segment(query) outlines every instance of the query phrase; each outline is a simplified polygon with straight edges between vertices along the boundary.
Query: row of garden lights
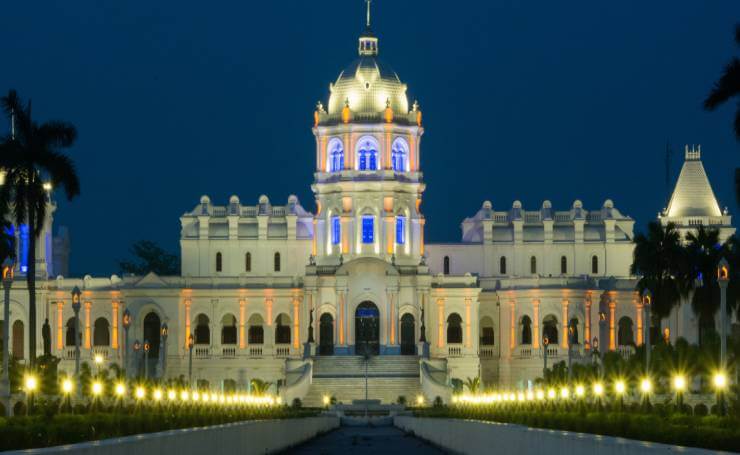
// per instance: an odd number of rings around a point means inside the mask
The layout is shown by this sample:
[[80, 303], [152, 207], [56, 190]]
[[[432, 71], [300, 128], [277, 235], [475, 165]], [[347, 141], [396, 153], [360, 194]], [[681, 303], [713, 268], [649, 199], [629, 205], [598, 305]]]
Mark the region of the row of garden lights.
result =
[[[586, 387], [580, 383], [572, 388], [563, 386], [558, 389], [554, 388], [531, 390], [524, 392], [505, 392], [486, 394], [464, 394], [453, 397], [453, 403], [468, 404], [486, 404], [504, 402], [518, 402], [552, 400], [558, 399], [566, 400], [575, 397], [581, 399], [586, 397]], [[723, 392], [728, 387], [728, 380], [725, 373], [716, 372], [711, 380], [716, 392]], [[672, 378], [671, 385], [673, 390], [679, 394], [686, 392], [688, 385], [687, 376], [677, 375]], [[628, 393], [628, 385], [625, 380], [619, 379], [613, 383], [614, 394], [620, 397]], [[646, 377], [640, 380], [639, 390], [642, 395], [647, 396], [653, 392], [653, 381]], [[603, 382], [596, 382], [592, 385], [591, 392], [592, 397], [600, 398], [604, 396], [606, 389]]]
[[[246, 394], [235, 394], [231, 395], [185, 390], [168, 389], [154, 388], [150, 390], [142, 386], [136, 386], [133, 391], [133, 397], [140, 402], [150, 397], [155, 403], [166, 399], [171, 402], [189, 403], [205, 403], [233, 405], [241, 404], [248, 405], [281, 405], [281, 397], [263, 396], [257, 396]], [[29, 375], [24, 378], [24, 389], [27, 394], [37, 393], [39, 384], [37, 377]], [[90, 394], [95, 398], [102, 398], [105, 387], [102, 381], [92, 381], [90, 385]], [[116, 398], [121, 399], [127, 398], [128, 389], [125, 384], [119, 382], [114, 385], [113, 391]], [[61, 389], [64, 396], [69, 396], [75, 392], [75, 385], [71, 379], [64, 379], [61, 384]]]

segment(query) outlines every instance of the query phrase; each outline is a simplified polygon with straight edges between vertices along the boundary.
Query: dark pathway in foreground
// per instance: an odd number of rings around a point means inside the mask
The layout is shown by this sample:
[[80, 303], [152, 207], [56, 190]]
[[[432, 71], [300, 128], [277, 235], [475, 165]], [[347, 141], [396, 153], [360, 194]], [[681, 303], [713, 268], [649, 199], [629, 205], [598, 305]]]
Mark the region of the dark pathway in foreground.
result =
[[407, 435], [400, 430], [392, 426], [374, 427], [360, 427], [342, 426], [336, 430], [315, 439], [303, 445], [290, 450], [284, 453], [308, 455], [341, 454], [361, 455], [368, 454], [400, 454], [405, 455], [428, 454], [444, 454], [447, 453], [417, 438]]

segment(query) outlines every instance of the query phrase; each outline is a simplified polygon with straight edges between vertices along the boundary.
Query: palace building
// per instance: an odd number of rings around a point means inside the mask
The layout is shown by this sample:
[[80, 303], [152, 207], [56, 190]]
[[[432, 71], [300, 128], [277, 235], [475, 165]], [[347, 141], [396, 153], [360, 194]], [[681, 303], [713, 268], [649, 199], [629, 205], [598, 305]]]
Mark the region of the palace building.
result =
[[[525, 388], [541, 375], [544, 361], [592, 362], [594, 352], [615, 351], [629, 357], [644, 340], [645, 317], [631, 272], [635, 221], [606, 200], [600, 207], [585, 208], [580, 201], [556, 210], [547, 199], [538, 207], [525, 208], [518, 200], [506, 206], [484, 201], [479, 211], [463, 221], [460, 243], [433, 244], [425, 241], [425, 217], [421, 210], [425, 187], [421, 165], [423, 122], [419, 103], [409, 103], [406, 85], [379, 57], [379, 39], [368, 27], [359, 38], [357, 58], [340, 73], [325, 104], [318, 103], [313, 118], [316, 164], [311, 188], [315, 196], [315, 213], [308, 212], [293, 195], [282, 205], [263, 195], [250, 204], [233, 195], [220, 204], [206, 195], [180, 217], [181, 276], [63, 277], [70, 244], [66, 237], [52, 239], [52, 217], [38, 245], [38, 350], [42, 354], [41, 332], [50, 332], [51, 353], [61, 358], [60, 370], [73, 371], [76, 339], [71, 290], [81, 289], [80, 322], [81, 360], [90, 363], [96, 355], [125, 367], [129, 373], [165, 378], [184, 377], [203, 387], [246, 390], [254, 377], [268, 381], [286, 399], [317, 405], [328, 394], [343, 402], [364, 397], [365, 366], [369, 376], [369, 396], [389, 403], [399, 396], [449, 399], [454, 382], [480, 376], [483, 384]], [[701, 225], [720, 228], [723, 239], [734, 233], [729, 213], [720, 209], [703, 168], [699, 150], [689, 149], [672, 198], [659, 220], [677, 222], [684, 233]], [[27, 358], [27, 295], [21, 262], [12, 291], [12, 353], [20, 359]], [[688, 305], [682, 305], [663, 325], [668, 340], [684, 337], [695, 342], [699, 327]], [[24, 232], [16, 229], [22, 253]]]

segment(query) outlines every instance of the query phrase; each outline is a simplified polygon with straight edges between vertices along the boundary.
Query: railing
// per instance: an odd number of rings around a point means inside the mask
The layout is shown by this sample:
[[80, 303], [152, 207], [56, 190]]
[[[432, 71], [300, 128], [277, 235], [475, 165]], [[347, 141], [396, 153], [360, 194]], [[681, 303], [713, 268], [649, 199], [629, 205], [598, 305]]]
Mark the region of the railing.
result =
[[526, 345], [528, 346], [520, 346], [518, 349], [517, 357], [522, 358], [531, 358], [532, 356], [532, 349], [531, 345]]
[[290, 345], [276, 345], [276, 357], [282, 358], [289, 357], [290, 355]]
[[508, 215], [504, 214], [498, 214], [494, 215], [494, 222], [499, 223], [507, 223], [508, 221]]
[[481, 347], [479, 350], [479, 357], [482, 358], [493, 358], [495, 349], [492, 347]]
[[462, 349], [463, 351], [462, 345], [448, 345], [448, 356], [451, 357], [458, 357], [462, 356]]
[[193, 350], [195, 358], [200, 359], [210, 358], [211, 354], [211, 350], [210, 346], [195, 346]]
[[261, 357], [263, 354], [263, 350], [262, 346], [250, 346], [249, 349], [249, 356], [252, 357]]
[[621, 345], [617, 347], [617, 349], [618, 353], [625, 359], [629, 359], [635, 352], [635, 350], [633, 346], [625, 345]]
[[557, 222], [566, 222], [571, 221], [571, 215], [568, 213], [564, 213], [566, 214], [555, 214], [554, 219]]
[[226, 208], [224, 207], [213, 207], [213, 217], [225, 217], [226, 215]]
[[286, 213], [286, 211], [285, 207], [273, 207], [272, 210], [272, 216], [275, 217], [284, 217]]
[[241, 216], [244, 217], [256, 217], [257, 215], [257, 211], [256, 207], [242, 207], [241, 212]]
[[76, 354], [75, 347], [73, 346], [69, 346], [64, 348], [64, 359], [69, 360], [75, 360], [76, 358]]
[[106, 361], [109, 359], [110, 355], [110, 347], [108, 346], [94, 346], [92, 349], [91, 354], [91, 358], [95, 359], [94, 358], [99, 355], [100, 356]]
[[540, 213], [526, 213], [525, 216], [525, 223], [538, 223], [541, 221], [540, 217]]
[[557, 346], [553, 347], [551, 346], [549, 346], [545, 349], [547, 349], [547, 356], [550, 358], [554, 358], [559, 356], [559, 350]]
[[225, 358], [235, 358], [237, 350], [236, 346], [223, 346], [222, 349], [222, 357]]

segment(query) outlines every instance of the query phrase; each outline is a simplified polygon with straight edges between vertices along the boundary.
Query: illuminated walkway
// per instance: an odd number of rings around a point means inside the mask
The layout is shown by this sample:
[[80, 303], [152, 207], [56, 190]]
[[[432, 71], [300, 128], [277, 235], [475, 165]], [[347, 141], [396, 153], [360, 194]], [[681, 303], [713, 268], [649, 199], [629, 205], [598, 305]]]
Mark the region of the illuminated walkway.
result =
[[400, 430], [392, 426], [372, 427], [360, 427], [343, 426], [338, 429], [315, 439], [285, 453], [306, 455], [315, 454], [349, 454], [353, 455], [374, 454], [401, 454], [405, 455], [424, 454], [442, 454], [447, 453], [417, 438], [407, 435]]

